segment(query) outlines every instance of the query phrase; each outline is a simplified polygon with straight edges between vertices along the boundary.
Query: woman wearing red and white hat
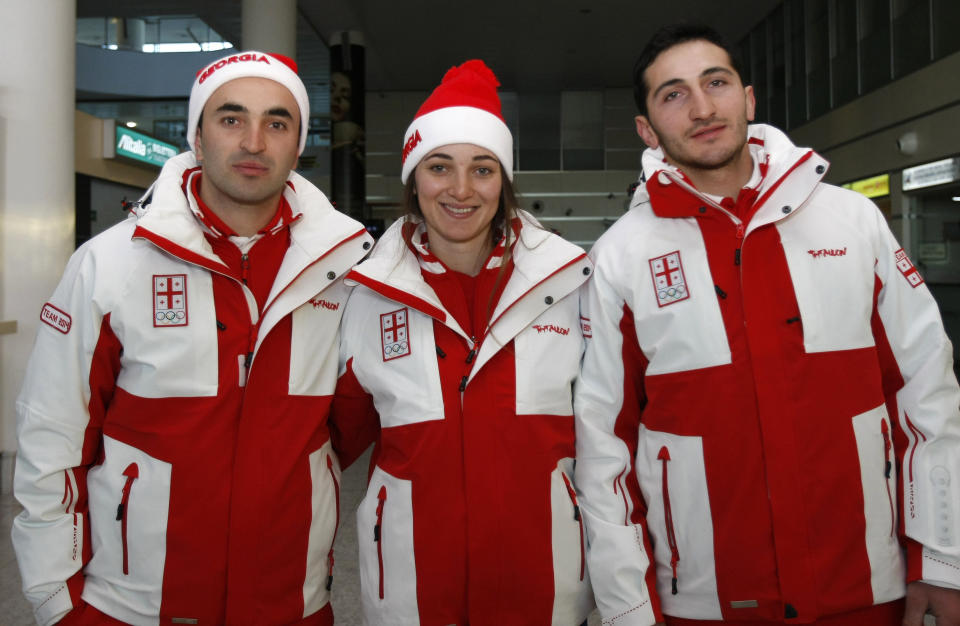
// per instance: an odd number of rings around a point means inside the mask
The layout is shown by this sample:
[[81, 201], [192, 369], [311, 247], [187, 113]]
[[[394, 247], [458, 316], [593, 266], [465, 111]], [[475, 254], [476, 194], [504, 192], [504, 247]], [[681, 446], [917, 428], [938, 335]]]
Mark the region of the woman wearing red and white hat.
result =
[[583, 342], [577, 299], [577, 290], [593, 270], [583, 250], [540, 227], [532, 217], [518, 208], [512, 185], [513, 142], [501, 113], [495, 75], [482, 61], [472, 60], [452, 69], [421, 107], [405, 134], [402, 173], [406, 214], [388, 229], [368, 260], [347, 275], [356, 285], [344, 312], [336, 411], [340, 424], [378, 418], [380, 428], [367, 492], [357, 512], [364, 617], [369, 624], [582, 624], [594, 605], [584, 561], [585, 537], [573, 484], [574, 431], [571, 386], [578, 369]]

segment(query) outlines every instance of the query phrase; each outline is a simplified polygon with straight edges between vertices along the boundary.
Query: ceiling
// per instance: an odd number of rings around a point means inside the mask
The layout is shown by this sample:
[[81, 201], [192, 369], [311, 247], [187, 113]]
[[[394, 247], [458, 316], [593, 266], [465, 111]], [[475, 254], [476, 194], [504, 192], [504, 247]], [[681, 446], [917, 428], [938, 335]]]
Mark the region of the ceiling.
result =
[[[361, 31], [366, 41], [366, 91], [427, 90], [435, 86], [447, 68], [470, 58], [483, 58], [499, 76], [504, 89], [531, 92], [630, 86], [632, 65], [642, 45], [659, 25], [685, 19], [709, 23], [735, 43], [779, 3], [774, 0], [742, 0], [734, 4], [707, 0], [644, 1], [640, 0], [527, 0], [485, 0], [475, 3], [416, 0], [299, 0], [297, 59], [307, 86], [327, 87], [329, 57], [325, 46], [332, 33], [343, 30]], [[114, 0], [77, 0], [78, 17], [125, 17], [195, 15], [242, 49], [239, 0], [131, 0], [120, 4]]]

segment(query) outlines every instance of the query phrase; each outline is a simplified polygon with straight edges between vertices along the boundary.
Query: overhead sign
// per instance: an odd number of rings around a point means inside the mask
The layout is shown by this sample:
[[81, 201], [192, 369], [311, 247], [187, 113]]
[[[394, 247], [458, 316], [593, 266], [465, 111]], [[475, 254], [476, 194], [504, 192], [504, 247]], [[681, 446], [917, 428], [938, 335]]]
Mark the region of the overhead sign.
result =
[[177, 147], [117, 124], [116, 129], [116, 156], [125, 157], [160, 167], [170, 158], [178, 153]]
[[904, 169], [902, 174], [903, 180], [903, 190], [908, 191], [952, 182], [960, 180], [960, 158], [951, 158]]
[[869, 198], [881, 197], [889, 194], [889, 174], [884, 174], [848, 183], [843, 185], [844, 188], [850, 189], [858, 192]]

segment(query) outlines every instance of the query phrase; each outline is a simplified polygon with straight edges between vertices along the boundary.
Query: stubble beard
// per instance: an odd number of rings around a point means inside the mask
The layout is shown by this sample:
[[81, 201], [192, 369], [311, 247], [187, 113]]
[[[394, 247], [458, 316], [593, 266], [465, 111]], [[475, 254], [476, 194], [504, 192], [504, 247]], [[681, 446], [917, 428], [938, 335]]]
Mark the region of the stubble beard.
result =
[[[747, 124], [745, 120], [738, 120], [735, 129], [738, 139], [737, 143], [728, 150], [718, 155], [709, 155], [699, 158], [688, 153], [683, 144], [684, 139], [677, 139], [661, 135], [651, 122], [651, 126], [660, 140], [661, 148], [667, 160], [680, 169], [686, 171], [714, 171], [728, 167], [737, 160], [744, 151], [747, 141]], [[698, 128], [714, 124], [722, 120], [710, 120], [709, 122], [699, 125]]]

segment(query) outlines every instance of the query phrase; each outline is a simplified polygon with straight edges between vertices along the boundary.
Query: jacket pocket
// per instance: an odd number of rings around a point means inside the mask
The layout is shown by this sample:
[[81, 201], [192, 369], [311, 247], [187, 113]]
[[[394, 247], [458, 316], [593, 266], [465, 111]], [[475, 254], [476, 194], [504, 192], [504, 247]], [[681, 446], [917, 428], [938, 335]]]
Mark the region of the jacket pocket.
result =
[[417, 601], [417, 574], [413, 532], [415, 520], [412, 508], [412, 487], [410, 481], [395, 477], [376, 466], [370, 478], [366, 494], [357, 511], [357, 524], [360, 564], [362, 605], [365, 623], [410, 625], [419, 624], [419, 611]]
[[126, 477], [122, 491], [121, 499], [117, 509], [116, 520], [121, 523], [122, 566], [123, 575], [129, 575], [129, 561], [128, 538], [127, 526], [129, 517], [127, 512], [131, 490], [134, 482], [139, 476], [139, 469], [136, 463], [130, 463], [124, 471], [122, 475]]
[[578, 624], [584, 621], [594, 606], [589, 573], [586, 564], [586, 535], [577, 493], [572, 480], [574, 461], [568, 457], [559, 460], [550, 477], [552, 527], [549, 531], [553, 556], [553, 578], [554, 594], [551, 624]]
[[104, 434], [102, 463], [92, 467], [87, 474], [92, 557], [85, 569], [85, 597], [101, 598], [110, 597], [119, 588], [131, 591], [129, 601], [136, 611], [147, 613], [155, 606], [159, 606], [166, 552], [171, 479], [171, 465], [117, 439]]
[[902, 597], [904, 586], [904, 562], [896, 531], [898, 523], [897, 475], [893, 445], [893, 434], [885, 406], [881, 404], [875, 408], [855, 416], [851, 419], [860, 467], [860, 478], [863, 502], [864, 541], [870, 569], [870, 582], [875, 604]]
[[652, 430], [641, 424], [638, 435], [638, 446], [634, 470], [647, 508], [645, 516], [648, 532], [652, 540], [658, 592], [664, 612], [692, 619], [717, 620], [722, 619], [716, 572], [712, 505], [707, 484], [707, 474], [701, 437], [680, 435]]
[[340, 470], [337, 458], [328, 440], [321, 448], [309, 454], [309, 467], [311, 483], [311, 515], [306, 560], [306, 568], [303, 585], [304, 615], [310, 615], [321, 609], [329, 600], [332, 583], [334, 560], [334, 545], [340, 518]]
[[670, 562], [672, 574], [671, 585], [671, 595], [678, 595], [678, 578], [677, 569], [679, 561], [679, 550], [676, 538], [674, 521], [669, 493], [669, 486], [668, 469], [671, 459], [668, 446], [662, 446], [656, 458], [662, 462], [662, 496], [664, 516], [664, 523], [668, 545], [670, 552]]

